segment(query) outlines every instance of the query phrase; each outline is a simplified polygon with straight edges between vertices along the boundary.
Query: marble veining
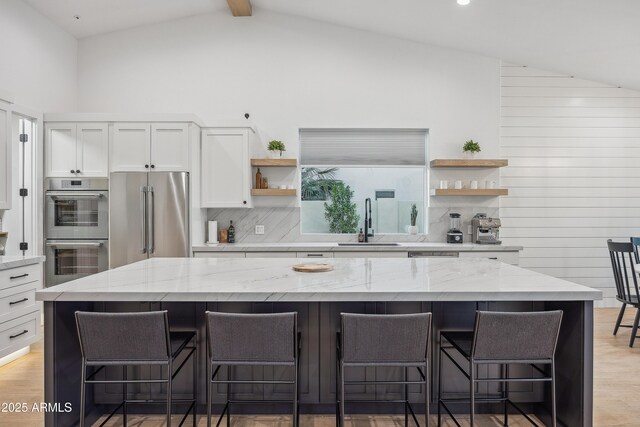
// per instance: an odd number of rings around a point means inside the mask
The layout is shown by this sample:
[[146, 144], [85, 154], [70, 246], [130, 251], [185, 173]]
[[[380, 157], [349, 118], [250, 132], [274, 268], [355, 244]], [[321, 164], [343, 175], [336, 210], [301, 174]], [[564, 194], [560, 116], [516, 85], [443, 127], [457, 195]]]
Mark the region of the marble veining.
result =
[[290, 267], [298, 261], [290, 259], [168, 258], [153, 258], [38, 291], [36, 299], [44, 301], [164, 301], [168, 302], [239, 301], [263, 302], [376, 301], [510, 301], [595, 300], [603, 298], [601, 291], [497, 261], [479, 258], [452, 259], [446, 258], [378, 258], [324, 259], [320, 262], [334, 265], [334, 271], [323, 273], [297, 273]]
[[0, 271], [13, 268], [40, 263], [45, 260], [45, 256], [0, 256]]

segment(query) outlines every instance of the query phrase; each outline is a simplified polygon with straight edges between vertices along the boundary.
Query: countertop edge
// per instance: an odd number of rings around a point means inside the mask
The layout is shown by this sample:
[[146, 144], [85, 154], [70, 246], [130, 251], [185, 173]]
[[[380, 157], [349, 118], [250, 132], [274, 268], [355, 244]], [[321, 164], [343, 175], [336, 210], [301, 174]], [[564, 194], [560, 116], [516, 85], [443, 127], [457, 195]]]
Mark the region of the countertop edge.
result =
[[0, 256], [0, 271], [19, 267], [23, 266], [37, 264], [45, 261], [45, 256], [34, 256], [20, 257], [4, 256]]
[[339, 246], [334, 243], [323, 244], [311, 243], [271, 244], [245, 244], [239, 243], [237, 244], [197, 245], [192, 247], [192, 252], [262, 252], [266, 251], [277, 252], [312, 251], [345, 252], [397, 252], [420, 251], [468, 252], [518, 252], [523, 250], [523, 246], [484, 245], [464, 246], [457, 246], [453, 244], [431, 245], [425, 245], [401, 244], [397, 246]]

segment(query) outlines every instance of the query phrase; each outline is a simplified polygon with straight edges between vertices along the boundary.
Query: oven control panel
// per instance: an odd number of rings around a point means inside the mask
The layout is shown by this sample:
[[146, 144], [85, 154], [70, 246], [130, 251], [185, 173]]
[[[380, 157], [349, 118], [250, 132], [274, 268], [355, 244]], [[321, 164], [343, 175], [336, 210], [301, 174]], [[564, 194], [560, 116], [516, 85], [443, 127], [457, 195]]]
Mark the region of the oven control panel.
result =
[[61, 188], [66, 189], [84, 189], [89, 187], [87, 181], [79, 180], [75, 180], [69, 179], [71, 180], [61, 180]]

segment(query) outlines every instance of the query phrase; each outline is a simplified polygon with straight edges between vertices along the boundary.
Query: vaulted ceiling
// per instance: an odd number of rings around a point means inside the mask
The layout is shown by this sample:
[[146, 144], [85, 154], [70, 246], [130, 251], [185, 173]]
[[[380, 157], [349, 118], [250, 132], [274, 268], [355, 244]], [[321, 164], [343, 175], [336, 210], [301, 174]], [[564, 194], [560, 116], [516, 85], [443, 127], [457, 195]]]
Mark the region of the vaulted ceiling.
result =
[[[453, 0], [252, 0], [254, 17], [235, 19], [254, 19], [266, 11], [282, 13], [435, 45], [476, 53], [535, 67], [640, 90], [640, 0], [472, 0], [469, 6], [460, 6]], [[230, 13], [225, 0], [24, 0], [72, 34], [79, 38], [204, 13], [217, 12]]]

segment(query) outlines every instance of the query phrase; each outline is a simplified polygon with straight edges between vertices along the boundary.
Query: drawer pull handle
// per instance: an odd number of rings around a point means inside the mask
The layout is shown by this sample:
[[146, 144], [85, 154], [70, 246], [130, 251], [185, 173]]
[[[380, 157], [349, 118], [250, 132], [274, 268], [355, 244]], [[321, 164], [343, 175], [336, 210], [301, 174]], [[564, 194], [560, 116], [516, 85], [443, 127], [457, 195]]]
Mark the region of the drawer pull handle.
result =
[[307, 254], [308, 257], [323, 257], [323, 254], [311, 253]]
[[23, 302], [28, 301], [28, 298], [26, 297], [22, 299], [17, 301], [13, 301], [9, 302], [9, 306], [10, 305], [18, 304]]
[[20, 275], [14, 276], [10, 276], [10, 280], [12, 280], [20, 278], [26, 277], [30, 274], [27, 273], [25, 273]]
[[28, 333], [28, 330], [23, 330], [23, 331], [17, 334], [9, 336], [10, 339], [14, 339], [18, 337], [27, 333]]
[[494, 260], [498, 260], [498, 258], [496, 257], [489, 257], [488, 259]]

